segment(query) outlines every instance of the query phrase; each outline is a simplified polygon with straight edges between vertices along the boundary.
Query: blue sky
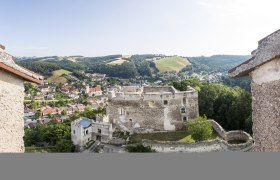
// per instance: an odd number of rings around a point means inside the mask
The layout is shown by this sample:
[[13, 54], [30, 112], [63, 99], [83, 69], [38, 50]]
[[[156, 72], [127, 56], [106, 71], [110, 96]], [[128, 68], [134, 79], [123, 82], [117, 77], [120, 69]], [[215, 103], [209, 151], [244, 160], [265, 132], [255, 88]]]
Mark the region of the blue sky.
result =
[[279, 2], [272, 0], [258, 1], [248, 0], [151, 0], [29, 0], [1, 0], [0, 13], [1, 26], [0, 37], [0, 44], [5, 45], [8, 52], [16, 56], [42, 56], [57, 55], [62, 56], [73, 55], [96, 56], [115, 54], [147, 54], [145, 53], [190, 56], [221, 54], [248, 54], [257, 47], [257, 41], [280, 28], [280, 22]]

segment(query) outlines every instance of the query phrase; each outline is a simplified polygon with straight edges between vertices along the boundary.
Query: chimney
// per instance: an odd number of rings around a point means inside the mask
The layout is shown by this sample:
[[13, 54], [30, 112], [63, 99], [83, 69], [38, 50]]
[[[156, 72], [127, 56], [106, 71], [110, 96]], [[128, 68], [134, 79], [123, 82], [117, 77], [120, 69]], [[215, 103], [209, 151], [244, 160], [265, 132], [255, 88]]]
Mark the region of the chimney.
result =
[[0, 44], [0, 52], [4, 51], [5, 50], [5, 46], [4, 46]]

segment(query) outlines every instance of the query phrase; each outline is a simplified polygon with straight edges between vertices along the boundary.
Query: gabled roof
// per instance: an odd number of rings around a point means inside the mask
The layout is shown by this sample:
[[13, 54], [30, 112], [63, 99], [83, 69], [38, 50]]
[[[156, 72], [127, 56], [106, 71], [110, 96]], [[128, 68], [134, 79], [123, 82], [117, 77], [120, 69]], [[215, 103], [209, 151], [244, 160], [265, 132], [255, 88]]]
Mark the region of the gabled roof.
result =
[[3, 70], [13, 74], [25, 80], [39, 84], [41, 84], [44, 77], [31, 71], [16, 64], [14, 61], [15, 58], [11, 55], [5, 52], [5, 47], [2, 45], [0, 45], [0, 69], [4, 69]]
[[256, 68], [274, 59], [280, 57], [280, 29], [267, 36], [258, 42], [258, 48], [252, 52], [252, 54], [251, 58], [239, 65], [228, 71], [229, 75], [232, 77], [237, 77], [248, 76], [250, 72], [254, 70]]

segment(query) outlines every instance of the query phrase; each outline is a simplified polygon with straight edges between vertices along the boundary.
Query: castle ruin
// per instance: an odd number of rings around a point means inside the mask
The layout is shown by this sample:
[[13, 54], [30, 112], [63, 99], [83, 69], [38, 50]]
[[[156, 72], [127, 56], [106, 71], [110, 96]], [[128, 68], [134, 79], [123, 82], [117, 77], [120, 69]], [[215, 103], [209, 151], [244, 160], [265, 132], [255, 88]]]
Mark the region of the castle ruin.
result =
[[118, 124], [132, 132], [166, 131], [172, 131], [184, 129], [186, 122], [196, 118], [199, 113], [198, 106], [198, 93], [195, 89], [188, 87], [187, 91], [177, 91], [173, 86], [153, 87], [146, 87], [124, 86], [111, 98], [109, 100], [109, 104], [107, 108], [107, 114], [111, 123]]

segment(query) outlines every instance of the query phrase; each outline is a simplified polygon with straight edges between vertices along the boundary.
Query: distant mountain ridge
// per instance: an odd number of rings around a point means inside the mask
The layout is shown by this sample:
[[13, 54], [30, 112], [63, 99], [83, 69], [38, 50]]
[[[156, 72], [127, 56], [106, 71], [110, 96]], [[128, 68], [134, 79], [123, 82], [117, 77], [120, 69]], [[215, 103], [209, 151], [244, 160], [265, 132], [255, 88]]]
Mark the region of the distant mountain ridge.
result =
[[[171, 62], [163, 64], [167, 67], [161, 67], [158, 70], [158, 65], [155, 60], [159, 60], [166, 57], [171, 57], [160, 54], [149, 54], [126, 56], [118, 54], [116, 55], [112, 55], [97, 57], [86, 57], [78, 55], [76, 56], [59, 56], [37, 57], [22, 57], [16, 58], [16, 62], [21, 65], [45, 76], [51, 76], [53, 71], [63, 69], [73, 72], [77, 72], [81, 70], [86, 72], [90, 72], [103, 73], [113, 77], [128, 78], [133, 78], [137, 76], [145, 76], [150, 77], [154, 74], [159, 72], [163, 72], [162, 69], [173, 69], [169, 67]], [[204, 56], [192, 57], [185, 57], [188, 62], [184, 63], [179, 63], [184, 65], [180, 68], [182, 73], [186, 71], [193, 72], [199, 72], [203, 71], [210, 72], [225, 72], [231, 68], [239, 64], [249, 58], [251, 56], [245, 55], [215, 55], [208, 57]], [[181, 62], [183, 57], [175, 56], [172, 56], [173, 61], [180, 60]], [[117, 61], [115, 60], [123, 60], [122, 63], [111, 63]]]

